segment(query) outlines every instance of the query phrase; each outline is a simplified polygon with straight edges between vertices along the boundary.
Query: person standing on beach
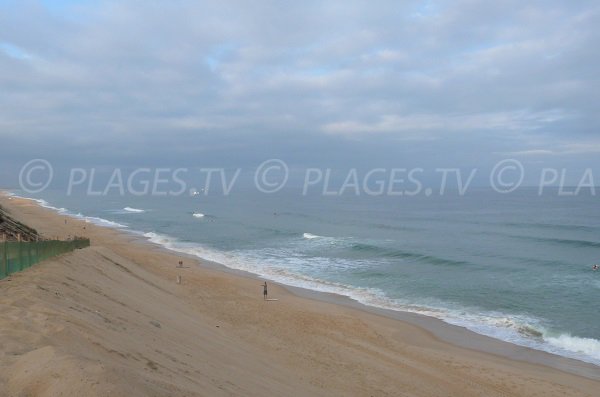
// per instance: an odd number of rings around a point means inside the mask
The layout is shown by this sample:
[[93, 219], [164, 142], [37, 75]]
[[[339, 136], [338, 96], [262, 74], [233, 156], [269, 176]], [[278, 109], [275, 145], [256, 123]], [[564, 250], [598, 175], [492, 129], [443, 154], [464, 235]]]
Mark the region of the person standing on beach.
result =
[[267, 286], [267, 282], [265, 281], [263, 285], [264, 289], [263, 287], [263, 296], [264, 300], [267, 300], [268, 292]]

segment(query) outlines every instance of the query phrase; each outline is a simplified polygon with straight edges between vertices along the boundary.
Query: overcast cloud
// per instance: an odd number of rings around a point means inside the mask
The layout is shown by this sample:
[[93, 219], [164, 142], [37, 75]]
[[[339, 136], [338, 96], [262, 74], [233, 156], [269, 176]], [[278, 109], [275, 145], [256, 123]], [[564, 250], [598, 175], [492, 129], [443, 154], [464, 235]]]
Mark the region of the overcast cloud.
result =
[[31, 158], [41, 157], [67, 165], [176, 165], [244, 166], [277, 156], [296, 166], [478, 166], [512, 156], [528, 164], [595, 166], [600, 165], [600, 80], [598, 76], [600, 32], [600, 4], [596, 1], [319, 1], [259, 2], [237, 1], [0, 1], [0, 134], [2, 150], [0, 179], [11, 180], [15, 170]]

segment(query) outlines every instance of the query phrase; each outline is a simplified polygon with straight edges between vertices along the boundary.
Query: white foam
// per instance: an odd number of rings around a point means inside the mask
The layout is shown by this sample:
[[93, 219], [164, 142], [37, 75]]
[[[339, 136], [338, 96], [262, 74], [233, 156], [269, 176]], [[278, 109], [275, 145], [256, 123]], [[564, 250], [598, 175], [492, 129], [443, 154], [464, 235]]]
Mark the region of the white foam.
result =
[[95, 224], [101, 226], [115, 228], [127, 228], [128, 226], [99, 217], [86, 216], [80, 213], [75, 214], [71, 212], [65, 208], [61, 208], [55, 207], [51, 205], [45, 200], [19, 196], [13, 193], [12, 196], [22, 199], [30, 200], [35, 202], [42, 207], [48, 209], [55, 211], [60, 214], [83, 220], [88, 223]]
[[600, 360], [600, 341], [592, 338], [587, 338], [575, 337], [568, 334], [562, 334], [556, 337], [545, 337], [544, 339], [552, 345], [564, 350], [584, 354]]
[[35, 202], [42, 207], [48, 209], [55, 211], [61, 214], [68, 214], [68, 210], [64, 208], [58, 208], [51, 205], [45, 200], [41, 199], [37, 199], [24, 197], [16, 196], [16, 195], [14, 196], [23, 199], [30, 200]]
[[130, 213], [143, 213], [147, 211], [143, 209], [139, 209], [130, 207], [124, 207], [123, 210]]
[[168, 236], [152, 232], [148, 232], [150, 233], [144, 233], [143, 235], [147, 238], [153, 243], [165, 246], [167, 248], [171, 248], [170, 246], [166, 246], [174, 239], [172, 239]]
[[81, 219], [88, 223], [91, 223], [99, 226], [115, 228], [127, 228], [127, 225], [122, 224], [102, 218], [98, 217], [86, 216], [79, 213], [75, 215], [69, 214], [69, 215], [79, 219]]
[[205, 217], [205, 214], [197, 212], [198, 213], [193, 213], [193, 217], [197, 218], [201, 218]]
[[313, 239], [320, 238], [323, 236], [316, 235], [309, 233], [303, 233], [303, 238], [308, 239]]

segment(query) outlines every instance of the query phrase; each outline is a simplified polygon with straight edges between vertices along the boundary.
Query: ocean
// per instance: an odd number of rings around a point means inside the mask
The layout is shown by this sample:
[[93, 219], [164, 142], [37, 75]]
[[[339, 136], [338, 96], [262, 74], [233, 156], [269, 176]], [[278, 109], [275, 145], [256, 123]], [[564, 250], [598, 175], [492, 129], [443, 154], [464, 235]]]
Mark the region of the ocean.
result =
[[600, 271], [592, 271], [592, 264], [600, 262], [600, 198], [592, 195], [561, 196], [550, 191], [540, 197], [536, 189], [523, 189], [504, 195], [486, 189], [474, 190], [463, 196], [451, 193], [440, 197], [303, 196], [301, 191], [289, 189], [273, 194], [264, 194], [249, 190], [225, 195], [190, 195], [171, 197], [139, 196], [67, 196], [65, 192], [48, 190], [37, 196], [14, 191], [16, 195], [35, 198], [44, 206], [105, 226], [120, 228], [148, 239], [169, 249], [193, 255], [286, 284], [345, 295], [367, 305], [428, 315], [491, 337], [600, 365]]

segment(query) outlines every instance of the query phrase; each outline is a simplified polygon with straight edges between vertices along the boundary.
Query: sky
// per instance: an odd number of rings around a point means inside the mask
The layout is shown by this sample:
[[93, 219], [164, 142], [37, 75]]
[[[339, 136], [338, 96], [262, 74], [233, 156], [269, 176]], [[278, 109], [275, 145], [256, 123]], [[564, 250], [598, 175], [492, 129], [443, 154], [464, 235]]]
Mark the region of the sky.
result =
[[595, 168], [600, 182], [600, 80], [598, 76], [600, 32], [600, 4], [596, 1], [477, 1], [467, 0], [445, 1], [186, 1], [150, 2], [146, 1], [0, 0], [0, 184], [13, 184], [21, 166], [31, 159], [43, 158], [60, 167], [173, 166], [250, 167], [272, 158], [281, 158], [292, 167], [365, 167], [490, 167], [501, 159], [514, 158], [529, 167]]

